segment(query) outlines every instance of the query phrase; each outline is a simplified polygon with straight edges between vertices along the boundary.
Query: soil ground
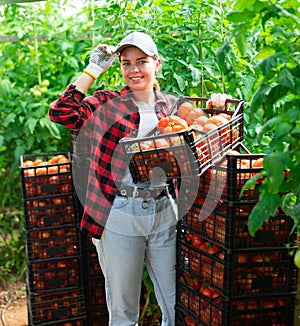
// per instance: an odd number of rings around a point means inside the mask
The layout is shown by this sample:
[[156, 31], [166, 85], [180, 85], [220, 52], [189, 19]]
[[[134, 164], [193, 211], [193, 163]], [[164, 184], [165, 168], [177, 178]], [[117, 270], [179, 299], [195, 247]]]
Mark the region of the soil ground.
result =
[[28, 324], [27, 304], [26, 291], [26, 287], [25, 283], [18, 282], [14, 283], [7, 284], [6, 288], [0, 287], [0, 305], [1, 321], [0, 326], [27, 326]]

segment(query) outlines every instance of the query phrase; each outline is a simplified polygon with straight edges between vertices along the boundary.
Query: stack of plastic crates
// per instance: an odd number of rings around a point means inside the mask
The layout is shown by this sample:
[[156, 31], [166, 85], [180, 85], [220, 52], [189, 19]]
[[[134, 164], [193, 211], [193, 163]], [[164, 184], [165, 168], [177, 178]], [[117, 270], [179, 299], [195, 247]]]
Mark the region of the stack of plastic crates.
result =
[[[108, 325], [108, 312], [106, 302], [104, 276], [100, 267], [96, 248], [89, 237], [83, 234], [82, 235], [82, 256], [83, 278], [87, 316], [87, 326], [104, 326]], [[73, 177], [77, 194], [76, 198], [79, 208], [79, 217], [81, 218], [83, 211], [82, 202], [86, 187], [89, 168], [89, 164], [90, 150], [89, 146], [86, 142], [88, 139], [87, 135], [82, 135], [78, 130], [71, 130], [70, 135], [70, 151], [72, 156], [73, 172]]]
[[[191, 179], [191, 191], [187, 191], [180, 197], [180, 208], [183, 216], [178, 226], [176, 325], [230, 325], [289, 326], [293, 325], [297, 280], [297, 269], [293, 262], [293, 253], [295, 249], [296, 231], [292, 233], [293, 227], [293, 220], [278, 209], [276, 215], [263, 224], [254, 237], [250, 236], [247, 226], [249, 215], [259, 198], [259, 185], [264, 179], [259, 180], [257, 184], [241, 193], [241, 191], [246, 181], [261, 171], [261, 161], [263, 155], [249, 154], [244, 146], [240, 145], [235, 149], [242, 154], [226, 155], [219, 163], [212, 166], [200, 176], [198, 191], [193, 190], [192, 183], [196, 181]], [[190, 207], [191, 198], [195, 198], [192, 206]], [[265, 215], [266, 220], [270, 217]]]
[[20, 171], [22, 187], [23, 205], [26, 229], [27, 283], [28, 313], [29, 325], [50, 325], [81, 326], [85, 325], [86, 312], [82, 272], [81, 238], [79, 231], [78, 208], [75, 200], [76, 196], [72, 182], [70, 157], [68, 153], [57, 153], [53, 154], [25, 155], [21, 157], [21, 164]]

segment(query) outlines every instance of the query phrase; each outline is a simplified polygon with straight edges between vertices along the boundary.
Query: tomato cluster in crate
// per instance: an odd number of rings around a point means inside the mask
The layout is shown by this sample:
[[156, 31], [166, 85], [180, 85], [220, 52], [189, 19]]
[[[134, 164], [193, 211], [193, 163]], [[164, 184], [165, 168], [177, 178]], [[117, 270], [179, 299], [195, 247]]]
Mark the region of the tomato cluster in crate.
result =
[[34, 229], [39, 228], [54, 226], [62, 226], [71, 224], [73, 225], [78, 223], [77, 207], [74, 201], [74, 194], [63, 194], [59, 195], [47, 196], [23, 201], [23, 206], [25, 218], [25, 223], [26, 229], [30, 231]]
[[[191, 190], [187, 189], [186, 196], [189, 200], [191, 196], [195, 198], [195, 202], [202, 204], [205, 197], [211, 198], [211, 201], [215, 200], [218, 201], [222, 200], [233, 203], [235, 202], [242, 203], [257, 203], [259, 196], [259, 187], [263, 180], [263, 177], [259, 178], [255, 184], [244, 188], [245, 184], [249, 179], [258, 175], [262, 170], [264, 154], [250, 154], [247, 148], [241, 144], [237, 144], [239, 145], [231, 149], [227, 150], [223, 158], [217, 162], [216, 162], [198, 178], [199, 182], [198, 188], [194, 189], [194, 179], [190, 179], [191, 186]], [[186, 183], [188, 184], [189, 180], [187, 178]], [[183, 194], [183, 201], [186, 199]]]
[[217, 202], [213, 202], [206, 198], [202, 205], [194, 203], [187, 213], [182, 218], [183, 223], [189, 228], [197, 233], [204, 238], [219, 245], [224, 248], [230, 249], [260, 247], [264, 246], [269, 247], [281, 247], [294, 241], [296, 237], [296, 231], [292, 232], [294, 223], [292, 218], [286, 215], [279, 210], [275, 216], [270, 217], [268, 221], [264, 222], [254, 236], [251, 236], [248, 230], [248, 220], [250, 213], [254, 206], [253, 204], [231, 204], [221, 201]]
[[55, 291], [59, 292], [62, 290], [72, 289], [82, 286], [82, 271], [81, 260], [79, 256], [73, 257], [65, 257], [60, 259], [56, 259], [38, 260], [36, 262], [32, 262], [28, 264], [28, 272], [27, 281], [28, 287], [31, 292], [35, 294], [39, 294], [51, 291]]
[[62, 153], [58, 154], [39, 154], [25, 155], [21, 157], [21, 163], [20, 172], [22, 188], [23, 206], [25, 218], [25, 226], [28, 231], [37, 228], [70, 224], [74, 225], [79, 223], [75, 198], [75, 193], [72, 179], [71, 164], [69, 153]]
[[73, 256], [77, 256], [80, 252], [80, 235], [77, 229], [73, 227], [65, 226], [59, 227], [52, 227], [36, 229], [26, 233], [26, 238], [27, 243], [26, 247], [27, 253], [27, 258], [29, 262], [30, 262], [42, 259], [60, 258]]
[[160, 179], [163, 173], [163, 176], [171, 179], [198, 175], [204, 171], [215, 161], [219, 160], [229, 148], [231, 148], [243, 140], [243, 101], [233, 100], [227, 101], [234, 106], [234, 110], [229, 110], [227, 106], [223, 109], [205, 108], [206, 102], [209, 100], [205, 98], [198, 98], [182, 97], [177, 102], [174, 108], [175, 115], [179, 110], [181, 105], [186, 102], [191, 103], [201, 110], [206, 118], [215, 116], [221, 113], [226, 115], [225, 123], [221, 124], [210, 130], [204, 131], [200, 130], [200, 125], [190, 125], [189, 129], [184, 130], [172, 133], [165, 133], [161, 134], [158, 130], [151, 131], [150, 134], [143, 138], [127, 138], [120, 140], [128, 159], [130, 169], [134, 182], [146, 182], [150, 179]]
[[295, 293], [271, 295], [263, 297], [251, 297], [251, 296], [236, 298], [229, 298], [222, 295], [216, 291], [208, 287], [202, 287], [198, 290], [196, 290], [185, 282], [179, 280], [177, 285], [178, 301], [176, 305], [176, 325], [181, 326], [211, 326], [267, 326], [289, 326], [294, 324], [294, 308], [296, 297]]
[[37, 295], [29, 291], [27, 296], [28, 300], [29, 321], [31, 325], [47, 326], [51, 325], [56, 326], [84, 326], [85, 324], [86, 315], [84, 295], [82, 289], [74, 289], [72, 290], [49, 293], [42, 295]]
[[193, 280], [197, 280], [199, 285], [202, 283], [213, 288], [223, 295], [228, 296], [260, 295], [260, 296], [272, 293], [288, 293], [294, 291], [296, 287], [297, 270], [294, 264], [292, 253], [293, 248], [288, 249], [283, 247], [279, 248], [266, 247], [249, 249], [226, 250], [217, 245], [210, 242], [194, 233], [188, 232], [181, 228], [179, 232], [177, 263], [177, 269], [185, 275], [189, 275]]
[[71, 175], [70, 171], [71, 169], [71, 165], [70, 158], [68, 153], [64, 153], [60, 154], [47, 154], [25, 155], [21, 157], [21, 171], [23, 198], [25, 199], [65, 193], [69, 193], [73, 191], [72, 183], [70, 183]]

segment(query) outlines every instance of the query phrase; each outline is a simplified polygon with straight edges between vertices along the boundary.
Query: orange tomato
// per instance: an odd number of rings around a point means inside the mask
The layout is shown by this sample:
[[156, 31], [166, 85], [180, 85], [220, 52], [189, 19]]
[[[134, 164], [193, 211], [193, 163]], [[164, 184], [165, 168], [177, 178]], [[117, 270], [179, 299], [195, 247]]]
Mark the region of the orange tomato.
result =
[[204, 111], [200, 108], [193, 108], [188, 114], [185, 119], [187, 121], [188, 125], [194, 124], [192, 123], [198, 118], [202, 116], [204, 116]]
[[197, 118], [194, 120], [193, 124], [197, 124], [203, 126], [204, 126], [204, 125], [208, 120], [209, 118], [207, 116], [203, 115], [204, 116], [201, 116]]
[[177, 114], [180, 118], [185, 119], [186, 119], [187, 115], [191, 112], [190, 111], [194, 109], [194, 106], [189, 102], [185, 102], [181, 104], [178, 110]]
[[188, 129], [188, 125], [186, 121], [178, 116], [173, 115], [166, 117], [161, 118], [157, 124], [157, 128], [160, 133], [163, 134], [178, 132]]
[[229, 121], [226, 118], [220, 115], [213, 115], [215, 116], [211, 116], [208, 120], [210, 122], [216, 125], [216, 126], [220, 126], [227, 123]]
[[263, 167], [263, 157], [259, 158], [253, 163], [253, 167]]
[[202, 131], [205, 132], [209, 132], [217, 129], [217, 126], [214, 124], [210, 122], [206, 122], [208, 123], [204, 124]]

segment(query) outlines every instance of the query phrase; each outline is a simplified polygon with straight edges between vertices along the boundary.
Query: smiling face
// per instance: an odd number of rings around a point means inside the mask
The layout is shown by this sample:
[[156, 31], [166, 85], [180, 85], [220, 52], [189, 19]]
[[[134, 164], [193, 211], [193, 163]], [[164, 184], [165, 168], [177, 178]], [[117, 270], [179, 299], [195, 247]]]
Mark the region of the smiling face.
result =
[[155, 73], [159, 70], [160, 66], [160, 61], [159, 59], [148, 56], [142, 51], [138, 47], [131, 46], [123, 50], [120, 56], [121, 68], [123, 77], [126, 83], [132, 91], [152, 91], [155, 78]]

